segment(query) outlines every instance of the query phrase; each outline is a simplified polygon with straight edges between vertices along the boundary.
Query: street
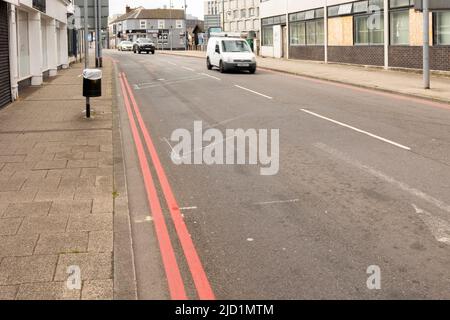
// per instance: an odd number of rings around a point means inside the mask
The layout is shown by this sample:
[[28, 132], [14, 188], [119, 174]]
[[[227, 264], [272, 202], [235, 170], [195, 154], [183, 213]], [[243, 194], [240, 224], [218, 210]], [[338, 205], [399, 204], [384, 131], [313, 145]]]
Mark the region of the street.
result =
[[[217, 69], [207, 71], [205, 59], [164, 54], [146, 55], [106, 50], [104, 55], [113, 59], [116, 68], [115, 89], [119, 103], [121, 132], [124, 154], [138, 295], [140, 299], [198, 298], [212, 299], [450, 299], [450, 106], [446, 104], [352, 86], [258, 69], [256, 74], [240, 73], [221, 74]], [[186, 129], [194, 135], [194, 122], [202, 122], [202, 129], [216, 128], [224, 134], [229, 129], [279, 130], [279, 170], [269, 175], [261, 175], [261, 164], [175, 164], [172, 157], [177, 144], [171, 137], [177, 129]], [[374, 266], [379, 272], [379, 286], [371, 287], [368, 282]]]

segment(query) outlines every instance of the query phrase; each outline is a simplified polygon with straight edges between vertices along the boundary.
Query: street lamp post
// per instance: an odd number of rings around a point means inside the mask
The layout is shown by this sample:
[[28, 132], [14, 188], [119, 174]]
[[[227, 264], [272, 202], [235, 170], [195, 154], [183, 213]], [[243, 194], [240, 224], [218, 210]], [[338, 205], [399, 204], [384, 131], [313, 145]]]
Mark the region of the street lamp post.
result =
[[429, 0], [423, 0], [423, 80], [425, 89], [430, 89], [430, 67], [429, 44]]
[[173, 49], [172, 38], [172, 9], [173, 5], [172, 0], [170, 0], [169, 13], [170, 17], [169, 21], [170, 25], [169, 34], [170, 47], [170, 51], [174, 50]]
[[185, 50], [186, 52], [188, 48], [188, 44], [187, 25], [187, 7], [186, 0], [184, 0], [184, 33], [184, 38]]
[[225, 0], [220, 1], [222, 2], [222, 18], [223, 16], [222, 23], [222, 31], [225, 32]]

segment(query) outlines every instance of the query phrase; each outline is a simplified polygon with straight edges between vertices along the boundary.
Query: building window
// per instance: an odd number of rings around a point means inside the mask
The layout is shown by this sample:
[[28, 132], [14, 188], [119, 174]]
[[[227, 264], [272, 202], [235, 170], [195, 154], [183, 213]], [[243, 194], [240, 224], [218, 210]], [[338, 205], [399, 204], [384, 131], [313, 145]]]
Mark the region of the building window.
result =
[[176, 28], [178, 29], [182, 29], [183, 27], [183, 21], [181, 20], [176, 20]]
[[146, 21], [147, 20], [140, 20], [140, 29], [146, 29], [147, 24]]
[[165, 20], [158, 20], [158, 29], [165, 29]]
[[409, 10], [401, 10], [399, 11], [392, 11], [390, 14], [390, 39], [391, 45], [409, 45]]
[[384, 19], [382, 11], [377, 13], [368, 15], [360, 15], [354, 17], [354, 25], [355, 45], [382, 45], [384, 42]]
[[290, 43], [292, 46], [299, 45], [306, 45], [306, 29], [305, 22], [293, 22], [292, 24], [291, 22], [289, 26], [290, 30]]
[[322, 7], [318, 9], [312, 10], [295, 13], [289, 15], [290, 41], [290, 45], [320, 45], [324, 44], [324, 11]]
[[262, 28], [262, 45], [265, 46], [273, 46], [273, 26], [267, 26]]
[[450, 45], [450, 12], [446, 11], [447, 12], [438, 12], [434, 13], [434, 28], [435, 36], [434, 34], [435, 41], [434, 41], [436, 45]]
[[317, 19], [304, 22], [294, 22], [290, 23], [290, 45], [324, 45], [324, 23], [323, 19]]
[[18, 10], [17, 13], [17, 32], [18, 54], [18, 66], [19, 78], [23, 78], [30, 75], [30, 60], [29, 41], [28, 18], [28, 13], [24, 11]]

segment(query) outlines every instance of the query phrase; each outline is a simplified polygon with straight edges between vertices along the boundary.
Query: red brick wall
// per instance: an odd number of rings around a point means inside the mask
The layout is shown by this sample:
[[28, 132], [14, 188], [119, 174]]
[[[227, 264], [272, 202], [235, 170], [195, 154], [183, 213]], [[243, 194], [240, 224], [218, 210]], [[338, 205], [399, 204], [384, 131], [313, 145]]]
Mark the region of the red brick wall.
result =
[[329, 62], [347, 63], [365, 65], [384, 66], [384, 46], [328, 46], [328, 58]]
[[289, 54], [291, 59], [308, 60], [324, 61], [324, 46], [290, 46], [290, 52]]
[[[418, 69], [422, 69], [423, 60], [423, 48], [418, 46], [390, 46], [389, 51], [389, 63], [390, 67], [413, 68]], [[433, 47], [430, 47], [430, 66], [432, 70], [450, 71], [450, 46], [437, 46]]]

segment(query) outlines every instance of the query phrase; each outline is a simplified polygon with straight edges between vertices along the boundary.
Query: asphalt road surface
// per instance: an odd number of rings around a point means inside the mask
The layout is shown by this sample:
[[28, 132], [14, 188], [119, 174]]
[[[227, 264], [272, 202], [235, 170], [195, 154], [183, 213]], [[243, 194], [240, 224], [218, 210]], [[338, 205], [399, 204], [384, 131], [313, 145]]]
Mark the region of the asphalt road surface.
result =
[[[210, 299], [371, 299], [450, 298], [450, 106], [432, 102], [261, 70], [254, 75], [243, 73], [220, 74], [217, 70], [208, 71], [202, 59], [161, 54], [145, 55], [109, 51], [108, 55], [114, 59], [118, 73], [117, 86], [132, 220], [133, 240], [139, 299], [197, 298]], [[262, 165], [175, 165], [170, 155], [177, 142], [171, 141], [172, 133], [179, 128], [194, 132], [194, 121], [202, 121], [203, 129], [216, 128], [225, 133], [225, 129], [279, 129], [279, 172], [274, 175], [260, 175]]]

